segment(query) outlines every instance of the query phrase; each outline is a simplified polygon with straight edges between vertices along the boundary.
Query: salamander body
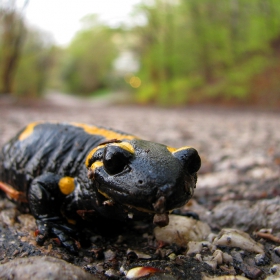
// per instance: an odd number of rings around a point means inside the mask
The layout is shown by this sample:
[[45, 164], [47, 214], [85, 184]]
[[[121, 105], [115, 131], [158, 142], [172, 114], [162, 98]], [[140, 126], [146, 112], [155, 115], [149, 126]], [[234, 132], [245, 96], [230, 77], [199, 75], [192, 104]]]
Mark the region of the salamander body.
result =
[[65, 123], [39, 122], [29, 124], [4, 146], [0, 154], [0, 188], [12, 199], [23, 205], [27, 205], [37, 222], [38, 230], [37, 242], [41, 245], [50, 234], [57, 236], [70, 251], [76, 251], [75, 244], [72, 239], [68, 237], [80, 220], [85, 220], [89, 223], [94, 223], [97, 217], [113, 219], [124, 221], [134, 219], [153, 219], [154, 223], [160, 226], [168, 225], [168, 212], [183, 205], [191, 198], [196, 185], [197, 173], [200, 167], [200, 157], [195, 149], [188, 147], [177, 149], [160, 144], [142, 140], [132, 135], [109, 129], [77, 123]]

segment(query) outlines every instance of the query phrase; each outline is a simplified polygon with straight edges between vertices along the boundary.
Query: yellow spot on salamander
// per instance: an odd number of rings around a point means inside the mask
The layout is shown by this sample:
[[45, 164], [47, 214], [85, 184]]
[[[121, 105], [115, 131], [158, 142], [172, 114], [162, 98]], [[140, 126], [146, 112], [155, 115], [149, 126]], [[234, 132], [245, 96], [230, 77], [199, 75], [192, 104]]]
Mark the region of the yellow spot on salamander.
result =
[[167, 145], [167, 150], [172, 153], [174, 153], [184, 150], [186, 150], [192, 147], [188, 146], [185, 146], [177, 149], [172, 147], [168, 147]]
[[123, 142], [119, 143], [114, 143], [110, 145], [114, 146], [118, 146], [123, 149], [131, 153], [132, 154], [136, 153], [135, 152], [134, 148], [133, 147], [130, 143], [126, 142]]
[[92, 172], [93, 171], [97, 168], [103, 166], [103, 163], [101, 161], [97, 161], [93, 163], [90, 168], [91, 168]]
[[58, 184], [61, 192], [66, 195], [67, 195], [73, 192], [75, 188], [75, 185], [74, 178], [70, 177], [65, 176], [67, 177], [63, 177], [60, 179]]
[[176, 151], [178, 149], [171, 147], [168, 146], [166, 147], [168, 151], [172, 153]]
[[34, 123], [29, 123], [31, 124], [27, 125], [23, 132], [19, 135], [18, 139], [21, 141], [27, 138], [33, 133], [35, 126], [39, 124], [39, 122], [32, 122]]
[[129, 140], [137, 138], [136, 136], [130, 135], [120, 133], [103, 128], [100, 128], [95, 126], [91, 126], [86, 124], [78, 123], [72, 123], [72, 125], [83, 128], [85, 132], [89, 133], [87, 134], [100, 135], [104, 137], [108, 140], [113, 139], [117, 139], [121, 140], [125, 139], [129, 139]]
[[76, 220], [71, 219], [67, 219], [67, 222], [70, 224], [75, 225], [77, 223]]
[[156, 211], [147, 209], [141, 207], [137, 207], [129, 204], [126, 204], [124, 205], [130, 208], [133, 208], [140, 212], [151, 213], [156, 213]]
[[192, 147], [188, 146], [185, 146], [178, 149], [176, 149], [171, 153], [174, 153], [184, 150], [190, 149]]
[[105, 198], [110, 199], [110, 198], [107, 194], [103, 192], [98, 189], [98, 192], [105, 197]]
[[99, 149], [103, 148], [104, 146], [105, 148], [105, 145], [101, 145], [95, 148], [90, 151], [86, 158], [85, 164], [88, 169], [89, 165], [90, 160], [95, 152]]

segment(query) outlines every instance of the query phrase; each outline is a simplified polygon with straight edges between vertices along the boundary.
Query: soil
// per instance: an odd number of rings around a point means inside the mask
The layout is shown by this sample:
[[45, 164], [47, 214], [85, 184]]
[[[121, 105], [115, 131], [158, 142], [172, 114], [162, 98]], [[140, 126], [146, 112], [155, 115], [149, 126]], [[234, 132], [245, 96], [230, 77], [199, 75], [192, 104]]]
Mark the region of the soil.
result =
[[[87, 247], [81, 249], [78, 255], [71, 255], [53, 239], [48, 240], [43, 246], [38, 246], [35, 241], [34, 232], [36, 228], [32, 215], [21, 213], [15, 206], [3, 196], [0, 200], [0, 263], [4, 265], [10, 264], [16, 270], [15, 261], [24, 258], [48, 256], [64, 260], [77, 266], [101, 279], [125, 279], [124, 271], [139, 266], [158, 268], [158, 271], [140, 279], [201, 279], [206, 276], [233, 275], [242, 275], [250, 279], [263, 279], [272, 274], [272, 266], [280, 263], [278, 248], [280, 241], [257, 237], [253, 233], [265, 227], [269, 228], [271, 235], [280, 238], [279, 203], [280, 186], [279, 181], [280, 151], [280, 113], [271, 112], [211, 107], [161, 108], [121, 105], [102, 100], [85, 100], [59, 95], [49, 95], [44, 100], [30, 101], [20, 101], [9, 98], [0, 98], [0, 147], [20, 129], [30, 122], [41, 120], [55, 120], [65, 122], [73, 121], [99, 125], [127, 132], [148, 140], [163, 143], [173, 147], [192, 146], [199, 150], [202, 160], [202, 167], [199, 173], [197, 188], [193, 200], [184, 208], [198, 214], [201, 220], [209, 224], [214, 234], [226, 227], [233, 227], [250, 233], [253, 238], [264, 245], [266, 254], [258, 264], [255, 260], [256, 254], [235, 248], [222, 247], [218, 248], [234, 257], [231, 265], [220, 264], [216, 267], [212, 267], [204, 261], [199, 260], [197, 256], [186, 254], [187, 247], [165, 244], [156, 240], [153, 235], [153, 226], [141, 223], [131, 225], [107, 224], [101, 233], [92, 233], [91, 244]], [[210, 254], [206, 246], [201, 253], [202, 258]], [[240, 215], [248, 216], [247, 222], [240, 223]], [[233, 205], [234, 212], [228, 212], [227, 205]], [[269, 206], [275, 207], [268, 213]], [[256, 219], [256, 211], [260, 218]], [[241, 261], [237, 258], [242, 257]]]

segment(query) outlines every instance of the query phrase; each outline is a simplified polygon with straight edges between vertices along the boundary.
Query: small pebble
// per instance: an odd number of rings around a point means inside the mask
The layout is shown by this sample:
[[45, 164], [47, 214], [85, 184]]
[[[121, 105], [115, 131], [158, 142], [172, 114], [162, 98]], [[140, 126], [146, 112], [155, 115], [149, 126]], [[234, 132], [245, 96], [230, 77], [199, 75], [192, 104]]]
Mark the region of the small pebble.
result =
[[104, 264], [102, 263], [97, 263], [95, 266], [96, 271], [100, 273], [104, 271]]
[[168, 255], [168, 257], [171, 261], [176, 259], [176, 254], [174, 253], [170, 253], [172, 254]]
[[131, 279], [136, 279], [141, 277], [146, 276], [152, 273], [159, 272], [160, 270], [156, 268], [150, 267], [134, 267], [127, 272], [126, 277], [126, 278]]
[[209, 249], [209, 251], [213, 253], [217, 248], [217, 246], [207, 241], [202, 241], [202, 245], [204, 249], [205, 247]]
[[23, 238], [22, 236], [20, 240], [23, 242], [25, 242], [29, 239], [25, 236], [23, 236]]
[[216, 250], [213, 254], [213, 260], [216, 261], [218, 265], [221, 265], [223, 262], [223, 252], [220, 250]]
[[113, 251], [109, 249], [110, 250], [105, 251], [104, 253], [104, 257], [106, 261], [110, 261], [114, 259], [116, 255], [116, 252]]
[[191, 241], [189, 242], [188, 243], [188, 250], [186, 254], [189, 255], [194, 255], [201, 252], [202, 250], [202, 246], [203, 248], [202, 242]]
[[270, 273], [274, 274], [274, 276], [280, 276], [280, 264], [277, 264], [273, 265], [270, 269]]
[[199, 261], [202, 262], [203, 261], [202, 258], [201, 254], [196, 254], [194, 258]]
[[232, 252], [231, 250], [231, 254], [234, 260], [238, 263], [242, 263], [243, 261], [243, 259], [241, 253], [237, 251], [233, 250]]
[[120, 272], [110, 268], [111, 269], [106, 270], [104, 274], [109, 277], [112, 278], [119, 278], [120, 276]]
[[127, 250], [126, 254], [129, 255], [135, 254], [136, 256], [136, 258], [143, 259], [150, 259], [151, 257], [151, 255], [146, 254], [142, 252], [135, 250], [127, 249]]
[[217, 236], [218, 235], [211, 232], [208, 236], [207, 239], [211, 244]]
[[264, 252], [263, 245], [255, 241], [246, 233], [240, 230], [234, 229], [222, 229], [221, 231], [213, 243], [216, 245], [220, 246], [235, 247], [240, 248], [247, 251], [252, 252], [264, 254]]
[[151, 259], [151, 255], [146, 254], [142, 252], [136, 251], [135, 252], [139, 259]]
[[210, 227], [205, 223], [183, 216], [173, 215], [169, 215], [169, 224], [166, 226], [161, 228], [157, 226], [154, 230], [155, 237], [158, 241], [162, 241], [166, 243], [171, 244], [175, 243], [179, 246], [187, 246], [189, 241], [200, 241], [205, 240], [210, 233]]
[[264, 233], [268, 233], [272, 234], [273, 230], [271, 228], [267, 229], [268, 228], [263, 228], [259, 230], [259, 232]]
[[206, 264], [210, 266], [212, 270], [216, 270], [217, 266], [217, 261], [215, 260], [210, 260], [208, 261], [204, 261]]
[[233, 257], [227, 253], [225, 252], [223, 252], [223, 262], [226, 264], [232, 264], [233, 262]]
[[259, 266], [260, 266], [264, 265], [269, 264], [270, 261], [269, 260], [266, 256], [265, 254], [257, 254], [254, 259], [255, 260], [255, 264]]

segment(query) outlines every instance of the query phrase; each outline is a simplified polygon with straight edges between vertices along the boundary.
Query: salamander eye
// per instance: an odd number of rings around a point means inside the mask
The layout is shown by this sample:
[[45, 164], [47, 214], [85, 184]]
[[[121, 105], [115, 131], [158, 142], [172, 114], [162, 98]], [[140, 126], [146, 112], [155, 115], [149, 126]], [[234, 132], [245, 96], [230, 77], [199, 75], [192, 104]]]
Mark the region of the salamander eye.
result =
[[112, 146], [107, 146], [104, 153], [103, 160], [103, 164], [105, 169], [108, 174], [113, 175], [117, 174], [121, 172], [125, 169], [129, 162], [129, 158], [131, 157], [131, 153], [130, 153], [126, 150], [123, 149], [118, 146]]

